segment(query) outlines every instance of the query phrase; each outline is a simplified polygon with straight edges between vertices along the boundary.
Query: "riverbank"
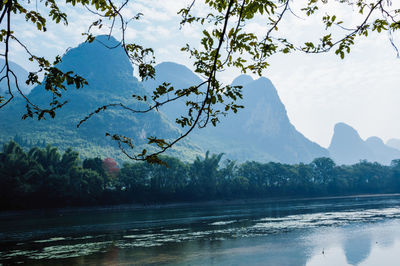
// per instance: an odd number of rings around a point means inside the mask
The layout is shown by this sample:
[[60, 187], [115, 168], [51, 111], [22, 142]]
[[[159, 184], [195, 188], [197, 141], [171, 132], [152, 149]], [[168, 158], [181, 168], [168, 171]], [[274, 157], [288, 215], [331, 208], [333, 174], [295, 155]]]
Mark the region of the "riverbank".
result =
[[153, 203], [149, 204], [137, 203], [128, 204], [110, 205], [96, 206], [74, 207], [52, 208], [23, 210], [14, 210], [0, 211], [0, 217], [11, 216], [25, 215], [25, 214], [41, 212], [48, 213], [57, 213], [61, 215], [72, 212], [76, 213], [83, 212], [103, 212], [119, 210], [138, 210], [157, 209], [180, 208], [218, 206], [229, 206], [249, 204], [276, 203], [282, 203], [290, 201], [309, 201], [322, 200], [345, 199], [371, 198], [394, 197], [400, 197], [400, 193], [392, 193], [384, 194], [367, 194], [345, 195], [334, 196], [314, 197], [301, 197], [297, 198], [293, 197], [271, 198], [236, 199], [224, 199], [204, 201], [179, 202], [159, 203]]

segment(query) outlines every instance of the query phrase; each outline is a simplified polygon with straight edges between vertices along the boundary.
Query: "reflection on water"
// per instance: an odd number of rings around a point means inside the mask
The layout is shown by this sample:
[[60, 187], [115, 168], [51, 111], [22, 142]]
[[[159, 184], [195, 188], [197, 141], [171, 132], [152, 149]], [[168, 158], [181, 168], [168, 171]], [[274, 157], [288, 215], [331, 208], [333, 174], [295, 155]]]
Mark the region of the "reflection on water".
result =
[[[387, 222], [367, 225], [359, 227], [350, 226], [346, 228], [337, 228], [328, 234], [318, 233], [329, 238], [330, 235], [335, 234], [335, 241], [318, 242], [315, 246], [314, 250], [307, 263], [306, 266], [329, 265], [391, 265], [395, 266], [399, 265], [400, 257], [400, 225], [399, 221]], [[308, 236], [311, 238], [318, 237], [316, 232]], [[320, 250], [324, 245], [323, 252]]]
[[395, 265], [400, 259], [400, 197], [384, 197], [380, 198], [340, 199], [306, 201], [292, 201], [276, 203], [247, 203], [227, 205], [190, 206], [155, 209], [128, 209], [69, 211], [4, 213], [0, 215], [0, 263], [28, 262], [32, 264], [38, 263], [51, 265], [60, 260], [68, 264], [88, 265], [93, 264], [145, 264], [162, 263], [180, 265], [228, 264], [275, 265]]
[[357, 265], [368, 257], [371, 251], [371, 247], [372, 243], [371, 242], [370, 235], [365, 234], [363, 235], [358, 235], [349, 237], [345, 240], [344, 247], [347, 262], [351, 265]]

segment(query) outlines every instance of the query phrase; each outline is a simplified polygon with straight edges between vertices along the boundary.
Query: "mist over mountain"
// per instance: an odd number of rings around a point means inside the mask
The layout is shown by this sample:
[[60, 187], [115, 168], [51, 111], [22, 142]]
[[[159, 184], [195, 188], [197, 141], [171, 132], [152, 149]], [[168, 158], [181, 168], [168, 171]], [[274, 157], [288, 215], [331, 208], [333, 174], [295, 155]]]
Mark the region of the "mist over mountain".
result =
[[400, 150], [400, 139], [396, 139], [392, 138], [393, 139], [389, 139], [386, 143], [387, 146]]
[[[57, 112], [56, 118], [39, 121], [30, 119], [20, 120], [25, 111], [25, 101], [17, 97], [13, 103], [0, 110], [0, 142], [5, 142], [16, 135], [34, 144], [45, 141], [64, 149], [72, 147], [85, 156], [107, 156], [122, 160], [127, 159], [112, 141], [105, 137], [105, 132], [125, 135], [134, 138], [134, 144], [140, 148], [145, 147], [146, 137], [155, 136], [171, 139], [179, 135], [181, 131], [174, 122], [186, 109], [185, 99], [162, 106], [159, 111], [153, 111], [146, 114], [133, 114], [123, 110], [111, 108], [106, 112], [95, 115], [80, 127], [75, 128], [79, 121], [100, 106], [111, 103], [122, 103], [136, 109], [145, 109], [146, 105], [142, 102], [135, 101], [131, 94], [147, 96], [159, 85], [163, 82], [169, 83], [177, 89], [200, 84], [203, 80], [186, 67], [175, 63], [166, 62], [156, 66], [156, 79], [140, 83], [133, 75], [133, 68], [122, 48], [110, 49], [105, 46], [116, 46], [117, 40], [99, 35], [93, 43], [84, 43], [66, 53], [58, 67], [65, 71], [71, 71], [86, 78], [89, 85], [77, 90], [71, 87], [63, 95], [62, 100], [69, 102]], [[339, 164], [350, 164], [365, 160], [389, 164], [391, 160], [400, 158], [400, 151], [394, 148], [400, 141], [390, 140], [386, 146], [379, 137], [371, 137], [364, 141], [354, 128], [339, 122], [335, 127], [335, 131], [328, 151], [305, 137], [292, 125], [287, 115], [286, 109], [280, 99], [276, 89], [269, 79], [262, 77], [255, 80], [249, 75], [240, 75], [231, 84], [243, 86], [243, 98], [236, 103], [246, 106], [236, 114], [229, 113], [227, 117], [220, 117], [221, 122], [215, 127], [210, 126], [201, 130], [197, 129], [187, 138], [167, 154], [189, 160], [209, 150], [215, 153], [224, 152], [226, 158], [242, 161], [251, 160], [263, 162], [272, 161], [287, 163], [309, 162], [318, 157], [331, 157]], [[29, 97], [34, 104], [47, 108], [52, 96], [44, 90], [43, 86], [37, 86], [30, 92]], [[23, 81], [28, 73], [13, 63], [13, 68]]]
[[361, 160], [365, 160], [373, 162], [377, 162], [388, 165], [394, 159], [400, 159], [400, 151], [387, 145], [378, 137], [371, 137], [364, 141], [355, 129], [344, 123], [337, 123], [334, 128], [334, 132], [329, 149], [332, 158], [339, 164], [352, 164], [357, 163]]
[[339, 164], [347, 164], [356, 163], [363, 159], [371, 158], [370, 157], [372, 153], [369, 148], [361, 138], [356, 130], [344, 123], [337, 123], [334, 128], [334, 133], [330, 145], [328, 149], [332, 158]]
[[[214, 128], [209, 129], [211, 136], [222, 142], [226, 139], [231, 141], [225, 148], [239, 146], [245, 153], [238, 149], [232, 153], [237, 158], [245, 154], [244, 160], [249, 157], [253, 160], [257, 160], [261, 157], [264, 162], [269, 160], [287, 163], [309, 162], [318, 157], [329, 157], [328, 151], [305, 137], [292, 125], [287, 115], [286, 109], [279, 97], [275, 87], [269, 79], [262, 77], [256, 80], [252, 80], [251, 77], [241, 75], [231, 83], [234, 85], [243, 85], [243, 99], [237, 102], [246, 107], [235, 114], [230, 114], [225, 118], [221, 118], [221, 124]], [[256, 152], [255, 156], [250, 154]]]
[[[26, 80], [29, 72], [19, 65], [11, 61], [9, 61], [9, 65], [11, 70], [13, 71], [17, 78], [18, 82], [19, 88], [24, 94], [28, 94], [31, 90], [32, 88], [25, 84]], [[8, 90], [7, 83], [6, 79], [3, 79], [0, 83], [0, 94], [4, 96], [7, 98]], [[11, 80], [10, 81], [11, 89], [13, 92], [17, 90], [14, 76], [10, 75]], [[5, 60], [0, 58], [0, 66], [3, 67], [5, 63]], [[0, 74], [1, 78], [5, 73], [5, 68]], [[20, 97], [19, 96], [18, 92], [13, 96], [18, 97]]]
[[[236, 114], [231, 113], [226, 117], [220, 117], [221, 122], [215, 128], [211, 126], [194, 132], [191, 138], [205, 150], [210, 150], [214, 152], [225, 152], [227, 158], [240, 160], [273, 161], [289, 163], [309, 162], [318, 157], [329, 156], [328, 151], [317, 144], [308, 140], [290, 123], [286, 110], [279, 97], [275, 88], [269, 79], [262, 77], [256, 80], [246, 75], [241, 75], [233, 81], [231, 85], [243, 85], [243, 100], [238, 100], [238, 104], [246, 106]], [[186, 88], [198, 83], [202, 80], [184, 66], [175, 63], [167, 62], [156, 66], [156, 79], [150, 83], [143, 85], [149, 90], [153, 88], [149, 85], [156, 86], [166, 80], [177, 88]], [[171, 103], [166, 111], [162, 110], [172, 122], [176, 119], [174, 115], [182, 111], [184, 107], [181, 103], [175, 104]]]
[[[109, 138], [105, 138], [105, 132], [125, 135], [134, 139], [134, 144], [141, 147], [147, 141], [146, 137], [153, 136], [168, 138], [175, 138], [179, 133], [179, 129], [164, 118], [158, 112], [154, 111], [144, 114], [135, 114], [116, 108], [110, 108], [105, 112], [95, 115], [79, 128], [76, 127], [77, 123], [96, 108], [109, 103], [123, 103], [135, 109], [146, 109], [145, 103], [134, 101], [131, 94], [146, 95], [146, 91], [140, 83], [133, 75], [133, 68], [121, 47], [110, 49], [104, 46], [115, 46], [118, 42], [113, 38], [105, 36], [99, 36], [91, 43], [83, 43], [66, 53], [58, 67], [65, 71], [71, 70], [84, 77], [88, 81], [89, 85], [77, 90], [71, 86], [63, 95], [62, 100], [68, 100], [67, 104], [57, 111], [55, 119], [48, 118], [44, 121], [38, 121], [34, 119], [21, 120], [21, 116], [25, 113], [25, 102], [21, 100], [15, 102], [0, 110], [0, 140], [4, 142], [17, 134], [24, 139], [31, 140], [35, 143], [44, 140], [63, 149], [72, 147], [84, 156], [108, 156], [121, 159], [127, 159], [119, 150], [114, 142]], [[30, 94], [30, 101], [40, 106], [47, 106], [51, 100], [51, 94], [47, 93], [42, 86], [36, 86]], [[169, 154], [180, 157], [192, 157], [200, 152], [197, 147], [184, 140], [176, 149]]]

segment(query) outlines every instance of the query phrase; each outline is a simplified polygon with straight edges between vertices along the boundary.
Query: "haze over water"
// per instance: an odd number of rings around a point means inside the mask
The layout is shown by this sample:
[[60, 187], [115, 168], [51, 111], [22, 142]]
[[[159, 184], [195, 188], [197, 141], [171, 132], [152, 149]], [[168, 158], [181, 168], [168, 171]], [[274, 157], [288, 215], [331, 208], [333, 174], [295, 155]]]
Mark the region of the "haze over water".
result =
[[1, 213], [0, 218], [0, 263], [28, 262], [32, 264], [46, 264], [63, 263], [83, 265], [113, 264], [149, 264], [162, 263], [178, 265], [203, 265], [208, 264], [229, 265], [395, 265], [400, 259], [400, 253], [395, 251], [400, 249], [400, 196], [377, 197], [271, 202], [244, 202], [232, 204], [211, 203], [204, 206], [198, 205], [172, 206], [160, 208], [154, 207], [143, 209], [124, 207], [109, 209], [75, 209], [43, 212], [35, 211]]

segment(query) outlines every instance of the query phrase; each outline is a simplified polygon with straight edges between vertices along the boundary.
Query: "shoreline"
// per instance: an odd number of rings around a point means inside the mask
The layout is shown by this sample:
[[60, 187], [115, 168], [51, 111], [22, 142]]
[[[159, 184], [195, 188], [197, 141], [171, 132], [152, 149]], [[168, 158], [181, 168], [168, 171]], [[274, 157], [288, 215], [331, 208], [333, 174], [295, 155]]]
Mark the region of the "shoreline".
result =
[[63, 215], [61, 214], [85, 212], [105, 212], [123, 210], [136, 210], [134, 211], [157, 209], [179, 208], [196, 207], [219, 206], [227, 206], [247, 204], [278, 203], [294, 201], [302, 201], [325, 200], [360, 198], [371, 198], [394, 197], [400, 197], [400, 193], [391, 193], [385, 194], [379, 193], [381, 194], [364, 194], [350, 195], [328, 196], [293, 198], [289, 197], [281, 198], [264, 198], [242, 199], [224, 199], [200, 201], [184, 202], [154, 203], [149, 204], [141, 203], [110, 205], [94, 206], [72, 207], [50, 208], [40, 209], [10, 210], [0, 211], [0, 218], [2, 217], [24, 215], [28, 213], [53, 213]]

